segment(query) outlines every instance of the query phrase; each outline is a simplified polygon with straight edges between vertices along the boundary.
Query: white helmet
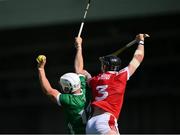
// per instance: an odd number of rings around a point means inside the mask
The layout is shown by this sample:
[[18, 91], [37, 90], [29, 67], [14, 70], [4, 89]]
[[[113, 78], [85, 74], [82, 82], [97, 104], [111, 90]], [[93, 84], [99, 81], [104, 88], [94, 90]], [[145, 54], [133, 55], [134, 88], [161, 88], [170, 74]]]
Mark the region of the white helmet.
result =
[[79, 89], [80, 89], [81, 85], [80, 87], [80, 80], [79, 76], [75, 73], [66, 73], [60, 77], [60, 83], [65, 93], [70, 93], [75, 91]]

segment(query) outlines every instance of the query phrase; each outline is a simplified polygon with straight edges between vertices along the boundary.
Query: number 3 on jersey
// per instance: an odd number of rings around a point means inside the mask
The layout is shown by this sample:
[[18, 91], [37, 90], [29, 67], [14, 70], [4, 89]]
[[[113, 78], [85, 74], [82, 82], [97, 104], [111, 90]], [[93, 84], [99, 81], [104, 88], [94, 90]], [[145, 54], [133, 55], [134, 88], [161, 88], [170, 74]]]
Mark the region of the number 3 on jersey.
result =
[[97, 95], [95, 98], [95, 100], [98, 101], [103, 100], [108, 96], [108, 92], [106, 90], [108, 87], [108, 85], [100, 85], [102, 86], [97, 86], [96, 89], [97, 90], [99, 94], [100, 94], [102, 95], [98, 97]]

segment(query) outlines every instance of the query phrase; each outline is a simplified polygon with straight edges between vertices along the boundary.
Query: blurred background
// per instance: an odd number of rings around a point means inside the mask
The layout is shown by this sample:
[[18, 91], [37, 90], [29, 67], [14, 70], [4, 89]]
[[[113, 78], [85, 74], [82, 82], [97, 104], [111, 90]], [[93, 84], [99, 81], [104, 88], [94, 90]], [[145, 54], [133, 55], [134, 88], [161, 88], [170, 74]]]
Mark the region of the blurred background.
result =
[[[180, 133], [180, 107], [179, 103], [180, 95], [180, 81], [179, 77], [180, 57], [179, 49], [180, 29], [180, 0], [92, 0], [82, 34], [85, 64], [85, 68], [93, 75], [97, 74], [100, 70], [98, 57], [111, 53], [122, 47], [135, 38], [138, 33], [148, 33], [151, 37], [145, 39], [145, 58], [141, 65], [128, 82], [122, 111], [118, 121], [121, 134], [132, 133], [159, 133], [163, 134], [168, 133]], [[60, 76], [66, 72], [74, 71], [73, 65], [75, 52], [74, 43], [74, 39], [77, 35], [87, 2], [87, 0], [0, 0], [0, 91], [0, 133], [66, 133], [64, 116], [61, 108], [50, 100], [40, 89], [35, 58], [40, 54], [45, 54], [47, 57], [46, 74], [50, 82], [54, 88], [60, 89], [58, 82]], [[136, 44], [119, 55], [123, 62], [123, 66], [127, 65], [132, 57], [137, 46]]]

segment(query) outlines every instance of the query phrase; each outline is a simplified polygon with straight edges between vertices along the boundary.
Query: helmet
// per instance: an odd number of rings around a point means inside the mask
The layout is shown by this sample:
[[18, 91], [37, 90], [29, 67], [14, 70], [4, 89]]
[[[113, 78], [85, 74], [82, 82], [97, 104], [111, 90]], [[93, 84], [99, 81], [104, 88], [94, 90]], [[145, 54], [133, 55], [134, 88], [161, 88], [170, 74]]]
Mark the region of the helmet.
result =
[[108, 55], [106, 56], [100, 57], [99, 60], [100, 60], [102, 65], [105, 65], [105, 69], [103, 70], [108, 71], [119, 71], [120, 69], [121, 63], [121, 59], [119, 57], [112, 55]]
[[63, 75], [60, 77], [60, 83], [64, 92], [66, 93], [70, 93], [75, 91], [79, 89], [80, 89], [80, 80], [79, 76], [75, 73], [67, 73]]

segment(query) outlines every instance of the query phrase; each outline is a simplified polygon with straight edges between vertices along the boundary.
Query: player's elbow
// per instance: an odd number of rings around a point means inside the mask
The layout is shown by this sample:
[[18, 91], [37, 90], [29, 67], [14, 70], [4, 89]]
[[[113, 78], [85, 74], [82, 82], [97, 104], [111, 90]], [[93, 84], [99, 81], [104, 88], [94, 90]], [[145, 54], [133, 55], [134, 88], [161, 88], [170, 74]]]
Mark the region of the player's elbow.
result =
[[52, 95], [53, 91], [51, 88], [48, 88], [42, 87], [43, 92], [47, 95], [50, 96], [48, 95]]
[[47, 90], [47, 95], [53, 95], [54, 94], [54, 90], [50, 88]]

